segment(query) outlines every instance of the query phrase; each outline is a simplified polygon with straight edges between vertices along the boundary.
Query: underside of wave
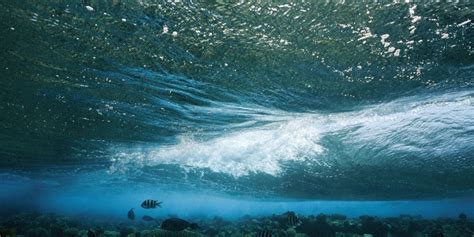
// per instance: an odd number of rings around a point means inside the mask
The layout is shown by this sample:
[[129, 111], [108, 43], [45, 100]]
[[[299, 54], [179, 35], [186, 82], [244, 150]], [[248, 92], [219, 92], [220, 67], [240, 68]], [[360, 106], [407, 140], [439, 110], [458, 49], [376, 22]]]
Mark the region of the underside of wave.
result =
[[[230, 128], [216, 134], [181, 134], [176, 144], [159, 145], [151, 144], [132, 147], [118, 144], [110, 147], [111, 159], [110, 174], [127, 175], [139, 174], [143, 182], [157, 182], [170, 179], [179, 183], [191, 183], [195, 186], [203, 186], [211, 189], [238, 192], [258, 192], [264, 195], [280, 195], [297, 197], [324, 198], [373, 198], [377, 199], [420, 198], [457, 196], [471, 191], [474, 187], [474, 164], [470, 157], [474, 150], [474, 128], [472, 99], [473, 91], [460, 91], [439, 94], [419, 95], [397, 99], [391, 102], [356, 108], [349, 112], [333, 113], [320, 113], [312, 111], [304, 113], [292, 113], [267, 109], [263, 110], [225, 105], [218, 109], [220, 114], [224, 112], [234, 114], [245, 111], [247, 117], [252, 110], [256, 114], [240, 128]], [[171, 166], [177, 172], [169, 172]]]

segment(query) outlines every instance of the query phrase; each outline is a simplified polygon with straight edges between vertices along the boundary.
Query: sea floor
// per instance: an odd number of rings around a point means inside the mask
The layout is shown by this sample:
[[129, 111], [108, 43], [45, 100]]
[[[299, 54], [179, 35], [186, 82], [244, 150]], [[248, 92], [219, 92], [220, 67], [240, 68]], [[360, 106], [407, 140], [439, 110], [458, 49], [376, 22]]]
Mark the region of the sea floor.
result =
[[190, 222], [197, 223], [200, 228], [196, 230], [187, 229], [182, 231], [168, 231], [160, 229], [160, 224], [167, 218], [159, 218], [149, 221], [144, 221], [140, 218], [133, 220], [106, 218], [99, 219], [92, 217], [70, 217], [53, 214], [27, 213], [22, 213], [8, 216], [0, 217], [0, 236], [53, 237], [80, 237], [84, 236], [119, 237], [184, 236], [254, 237], [266, 237], [271, 236], [286, 237], [295, 236], [302, 237], [309, 236], [322, 237], [326, 236], [345, 237], [411, 236], [448, 237], [474, 237], [474, 221], [469, 219], [466, 215], [460, 214], [458, 218], [425, 219], [420, 216], [401, 215], [397, 217], [389, 217], [363, 216], [352, 218], [337, 214], [324, 214], [304, 216], [297, 214], [299, 224], [295, 227], [288, 227], [287, 213], [277, 214], [269, 216], [247, 216], [234, 220], [227, 220], [220, 217], [187, 219]]

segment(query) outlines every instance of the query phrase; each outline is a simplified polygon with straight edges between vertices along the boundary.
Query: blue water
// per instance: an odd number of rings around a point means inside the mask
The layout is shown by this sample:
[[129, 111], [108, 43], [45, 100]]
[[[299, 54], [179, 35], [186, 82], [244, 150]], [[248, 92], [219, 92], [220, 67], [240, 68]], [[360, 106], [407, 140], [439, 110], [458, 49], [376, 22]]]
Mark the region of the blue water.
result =
[[163, 200], [165, 206], [156, 215], [205, 216], [219, 215], [233, 218], [294, 210], [301, 214], [338, 213], [354, 216], [365, 214], [388, 216], [403, 214], [420, 214], [427, 217], [454, 216], [462, 212], [474, 215], [472, 204], [474, 185], [474, 98], [473, 4], [467, 1], [449, 3], [345, 2], [263, 3], [228, 3], [200, 1], [93, 1], [49, 1], [36, 2], [17, 0], [0, 2], [0, 191], [0, 202], [9, 204], [2, 212], [11, 213], [23, 210], [61, 213], [69, 215], [98, 215], [124, 219], [129, 208], [138, 206], [145, 197]]

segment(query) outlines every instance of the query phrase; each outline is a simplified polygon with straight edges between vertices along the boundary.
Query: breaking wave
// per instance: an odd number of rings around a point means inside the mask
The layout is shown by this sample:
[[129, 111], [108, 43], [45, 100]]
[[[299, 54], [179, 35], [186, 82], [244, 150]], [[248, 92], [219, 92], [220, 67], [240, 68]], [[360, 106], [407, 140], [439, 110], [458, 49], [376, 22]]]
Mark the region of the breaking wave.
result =
[[37, 3], [10, 1], [0, 3], [0, 84], [2, 88], [0, 106], [0, 171], [3, 176], [51, 181], [57, 185], [140, 186], [149, 184], [166, 189], [195, 189], [259, 197], [285, 197], [319, 199], [422, 199], [470, 195], [474, 188], [474, 163], [473, 48], [472, 4], [468, 2], [438, 3], [355, 3], [333, 2], [307, 3], [234, 3], [187, 1], [58, 1], [50, 0]]

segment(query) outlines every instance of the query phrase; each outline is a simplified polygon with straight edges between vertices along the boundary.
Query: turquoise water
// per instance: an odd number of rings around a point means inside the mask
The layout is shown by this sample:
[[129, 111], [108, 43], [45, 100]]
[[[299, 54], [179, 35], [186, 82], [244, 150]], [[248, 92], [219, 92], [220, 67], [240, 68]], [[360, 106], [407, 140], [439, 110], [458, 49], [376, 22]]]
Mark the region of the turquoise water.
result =
[[1, 212], [5, 215], [22, 211], [54, 212], [69, 215], [92, 215], [125, 219], [128, 210], [147, 198], [163, 200], [163, 208], [153, 213], [158, 216], [173, 214], [185, 217], [200, 215], [236, 218], [246, 215], [263, 215], [293, 210], [301, 214], [340, 213], [350, 216], [364, 215], [395, 216], [402, 214], [421, 214], [427, 217], [457, 216], [461, 211], [474, 216], [472, 203], [474, 186], [474, 83], [473, 18], [474, 6], [470, 1], [450, 2], [340, 2], [336, 1], [282, 2], [160, 1], [151, 0], [27, 1], [0, 1], [0, 158], [0, 202], [8, 205]]

